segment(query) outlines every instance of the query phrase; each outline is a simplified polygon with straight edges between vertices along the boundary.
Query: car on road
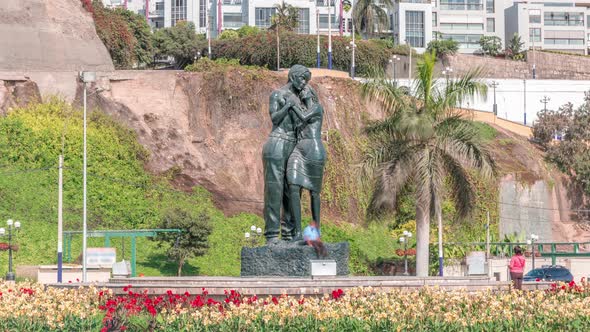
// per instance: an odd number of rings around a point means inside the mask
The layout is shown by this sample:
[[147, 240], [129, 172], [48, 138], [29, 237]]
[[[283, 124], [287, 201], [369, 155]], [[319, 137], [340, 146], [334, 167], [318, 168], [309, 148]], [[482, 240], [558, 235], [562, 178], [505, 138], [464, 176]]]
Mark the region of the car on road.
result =
[[559, 265], [545, 265], [540, 268], [536, 268], [530, 271], [524, 275], [523, 280], [524, 282], [539, 281], [556, 281], [569, 282], [573, 280], [573, 276], [569, 270], [569, 269]]

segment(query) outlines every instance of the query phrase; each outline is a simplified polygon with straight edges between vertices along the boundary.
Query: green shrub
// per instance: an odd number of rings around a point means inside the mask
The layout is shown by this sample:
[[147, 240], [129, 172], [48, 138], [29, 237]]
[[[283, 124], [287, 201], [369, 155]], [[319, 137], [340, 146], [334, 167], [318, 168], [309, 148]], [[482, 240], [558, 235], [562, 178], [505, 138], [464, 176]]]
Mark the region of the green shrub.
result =
[[[264, 32], [246, 36], [242, 38], [230, 40], [218, 40], [213, 42], [212, 53], [215, 58], [230, 58], [239, 59], [241, 64], [262, 66], [263, 67], [276, 68], [276, 37], [274, 33]], [[295, 64], [299, 64], [310, 67], [316, 67], [317, 49], [317, 37], [312, 35], [300, 35], [284, 31], [281, 35], [281, 67], [289, 67]], [[395, 49], [389, 48], [386, 41], [372, 40], [357, 40], [356, 67], [358, 75], [368, 74], [370, 67], [384, 67], [393, 53], [407, 54], [407, 46], [399, 46]], [[350, 70], [351, 51], [345, 47], [350, 46], [350, 38], [336, 36], [332, 38], [333, 62], [333, 68], [339, 70], [346, 71]], [[320, 42], [320, 54], [322, 66], [326, 67], [327, 61], [328, 38], [322, 35]]]
[[239, 33], [235, 30], [224, 30], [219, 37], [220, 40], [229, 40], [236, 39], [240, 37]]
[[426, 51], [431, 54], [433, 50], [439, 59], [444, 57], [444, 56], [456, 54], [459, 48], [459, 43], [454, 40], [433, 40], [428, 43]]
[[481, 50], [484, 56], [487, 55], [494, 56], [499, 55], [502, 48], [502, 43], [500, 38], [495, 36], [482, 36], [480, 39], [479, 43], [481, 48]]

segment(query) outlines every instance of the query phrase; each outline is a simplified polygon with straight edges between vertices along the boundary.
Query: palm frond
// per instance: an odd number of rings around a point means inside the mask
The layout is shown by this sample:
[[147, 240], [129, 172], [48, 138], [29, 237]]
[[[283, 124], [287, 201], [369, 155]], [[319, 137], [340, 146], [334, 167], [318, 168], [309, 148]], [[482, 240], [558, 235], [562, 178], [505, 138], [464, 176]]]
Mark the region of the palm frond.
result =
[[386, 79], [382, 71], [372, 69], [372, 77], [361, 85], [361, 95], [365, 98], [370, 101], [379, 103], [387, 113], [392, 114], [396, 112], [397, 110], [407, 108], [407, 96], [405, 96], [402, 90], [395, 85], [390, 80]]
[[460, 78], [456, 80], [450, 80], [447, 85], [444, 94], [441, 94], [435, 103], [436, 107], [436, 113], [440, 115], [455, 107], [459, 106], [460, 104], [468, 99], [476, 97], [480, 97], [485, 100], [487, 97], [488, 86], [482, 81], [483, 69], [479, 67], [468, 72]]
[[469, 176], [464, 167], [453, 158], [447, 155], [443, 155], [443, 161], [445, 166], [447, 177], [451, 185], [450, 194], [455, 206], [456, 210], [460, 218], [466, 218], [472, 211], [475, 205], [475, 189]]
[[435, 129], [440, 139], [436, 142], [437, 148], [443, 151], [447, 155], [453, 158], [458, 162], [467, 167], [476, 169], [483, 176], [490, 179], [496, 175], [496, 164], [492, 158], [487, 146], [480, 140], [478, 132], [471, 121], [463, 119], [459, 116], [452, 116], [447, 118], [437, 125]]
[[397, 157], [381, 164], [376, 171], [375, 175], [375, 185], [371, 199], [369, 210], [373, 213], [384, 210], [394, 210], [396, 203], [398, 194], [403, 188], [411, 177], [414, 172], [413, 164], [415, 163], [416, 155], [415, 150], [411, 150], [406, 153], [396, 155]]

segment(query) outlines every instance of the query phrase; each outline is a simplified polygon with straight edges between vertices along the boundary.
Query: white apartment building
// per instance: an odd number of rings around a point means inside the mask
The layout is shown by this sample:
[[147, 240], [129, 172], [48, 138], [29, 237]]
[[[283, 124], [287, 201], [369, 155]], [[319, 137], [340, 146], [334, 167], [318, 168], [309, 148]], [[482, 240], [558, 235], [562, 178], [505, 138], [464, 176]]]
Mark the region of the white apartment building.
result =
[[[145, 16], [146, 4], [148, 8], [148, 18], [150, 25], [154, 28], [169, 27], [174, 25], [177, 21], [184, 20], [194, 22], [198, 33], [205, 33], [208, 25], [212, 37], [216, 37], [221, 32], [228, 29], [238, 29], [245, 25], [256, 26], [262, 28], [268, 28], [271, 24], [271, 18], [276, 12], [275, 5], [280, 4], [283, 0], [102, 0], [105, 5], [111, 7], [123, 7]], [[299, 9], [299, 25], [296, 31], [303, 34], [316, 34], [318, 30], [322, 34], [328, 34], [328, 27], [331, 26], [333, 35], [344, 34], [349, 35], [351, 28], [351, 11], [347, 12], [342, 8], [342, 0], [286, 0], [285, 2]]]
[[[517, 32], [525, 43], [525, 48], [540, 48], [587, 54], [590, 43], [590, 0], [584, 3], [567, 0], [395, 0], [392, 8], [381, 5], [390, 15], [390, 30], [397, 44], [407, 43], [422, 53], [431, 40], [441, 38], [459, 41], [460, 53], [475, 53], [480, 49], [479, 41], [482, 36], [495, 36], [500, 38], [504, 46]], [[267, 28], [271, 25], [271, 18], [276, 12], [276, 6], [283, 0], [103, 0], [106, 6], [123, 7], [143, 15], [147, 15], [147, 19], [153, 28], [169, 27], [181, 20], [194, 22], [198, 33], [209, 32], [213, 38], [228, 29], [237, 29], [245, 25]], [[343, 0], [284, 0], [299, 9], [299, 25], [297, 32], [303, 34], [327, 34], [329, 25], [334, 35], [350, 35], [352, 10], [343, 11]]]
[[506, 12], [506, 39], [516, 32], [520, 35], [527, 49], [547, 49], [572, 53], [587, 54], [590, 43], [590, 1], [582, 3], [566, 0], [551, 0], [549, 1], [541, 1], [515, 2]]
[[392, 15], [394, 40], [400, 44], [408, 43], [419, 52], [423, 52], [430, 41], [434, 39], [450, 39], [458, 41], [461, 53], [475, 53], [479, 48], [479, 41], [482, 36], [498, 36], [504, 45], [505, 31], [504, 10], [513, 0], [397, 0], [392, 11]]

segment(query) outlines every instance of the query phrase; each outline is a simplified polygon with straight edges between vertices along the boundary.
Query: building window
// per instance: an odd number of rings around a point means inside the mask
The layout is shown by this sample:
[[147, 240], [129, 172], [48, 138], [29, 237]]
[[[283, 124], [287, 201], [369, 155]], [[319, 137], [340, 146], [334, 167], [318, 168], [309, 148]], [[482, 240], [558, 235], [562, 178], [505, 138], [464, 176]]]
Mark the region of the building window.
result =
[[583, 26], [583, 21], [584, 13], [578, 12], [580, 13], [570, 12], [544, 12], [544, 26]]
[[440, 23], [440, 28], [446, 30], [483, 30], [483, 24], [479, 23]]
[[298, 20], [298, 26], [296, 30], [297, 33], [304, 34], [309, 34], [310, 30], [310, 25], [309, 8], [299, 8], [298, 11], [299, 11]]
[[346, 25], [346, 31], [350, 33], [352, 30], [352, 24], [351, 19], [346, 19], [347, 24]]
[[529, 23], [541, 23], [541, 10], [539, 9], [533, 9], [529, 10]]
[[208, 0], [199, 0], [199, 27], [204, 28], [202, 27], [206, 27], [207, 21], [206, 17], [207, 11], [207, 4]]
[[330, 4], [330, 6], [333, 7], [335, 6], [335, 0], [331, 0], [330, 2], [327, 0], [316, 0], [316, 6], [321, 7], [326, 7]]
[[437, 20], [437, 12], [433, 12], [432, 15], [432, 26], [435, 27], [436, 27], [438, 23]]
[[223, 26], [227, 28], [239, 28], [243, 26], [244, 24], [242, 21], [242, 14], [240, 13], [224, 13], [223, 16]]
[[[328, 19], [328, 14], [319, 14], [319, 29], [325, 29], [327, 30], [329, 26], [328, 25], [329, 20]], [[331, 28], [334, 29], [339, 29], [339, 27], [337, 19], [337, 15], [331, 15], [332, 25], [331, 23]]]
[[441, 38], [445, 40], [453, 40], [458, 42], [460, 47], [461, 48], [476, 49], [480, 47], [479, 42], [483, 35], [479, 34], [441, 34]]
[[413, 47], [424, 47], [425, 41], [424, 11], [406, 11], [406, 42], [410, 44]]
[[583, 39], [579, 39], [559, 38], [545, 38], [544, 40], [544, 44], [553, 45], [581, 45], [585, 44]]
[[587, 16], [587, 22], [586, 20], [587, 24], [587, 28], [590, 28], [590, 15]]
[[276, 8], [272, 7], [270, 8], [255, 8], [255, 26], [259, 27], [260, 28], [269, 28], [271, 25], [271, 17], [275, 14], [276, 10]]
[[483, 0], [440, 0], [440, 9], [443, 10], [483, 10]]
[[486, 0], [486, 12], [489, 13], [494, 13], [495, 11], [495, 1], [493, 0]]
[[541, 42], [541, 28], [530, 28], [529, 31], [529, 40], [532, 42]]
[[486, 21], [486, 31], [489, 32], [495, 32], [495, 19], [493, 18], [487, 18]]
[[186, 21], [187, 17], [187, 0], [172, 0], [171, 13], [171, 18], [172, 18], [171, 22], [172, 26], [175, 26], [176, 22], [181, 21]]

